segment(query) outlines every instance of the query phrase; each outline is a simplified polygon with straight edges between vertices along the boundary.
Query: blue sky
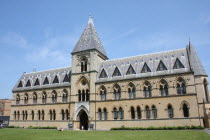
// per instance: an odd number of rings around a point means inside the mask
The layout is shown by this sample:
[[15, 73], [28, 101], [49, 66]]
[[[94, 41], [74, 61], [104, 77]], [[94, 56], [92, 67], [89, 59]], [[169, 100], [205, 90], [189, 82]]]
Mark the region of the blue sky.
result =
[[208, 74], [210, 74], [209, 52], [210, 52], [210, 0], [169, 0], [149, 0], [145, 1], [137, 0], [108, 0], [104, 1], [82, 0], [30, 0], [0, 0], [0, 62], [1, 66], [0, 73], [0, 98], [12, 98], [12, 88], [21, 76], [23, 72], [32, 72], [34, 67], [39, 71], [69, 66], [71, 65], [71, 52], [87, 23], [89, 14], [93, 14], [96, 29], [110, 59], [112, 59], [162, 51], [183, 48], [187, 45], [190, 37], [193, 44]]

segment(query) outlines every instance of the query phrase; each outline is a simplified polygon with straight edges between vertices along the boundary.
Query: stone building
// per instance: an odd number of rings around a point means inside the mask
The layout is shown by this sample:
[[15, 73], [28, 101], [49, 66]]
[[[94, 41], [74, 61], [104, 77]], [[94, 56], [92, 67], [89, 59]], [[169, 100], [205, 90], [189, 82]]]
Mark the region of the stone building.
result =
[[9, 123], [11, 109], [11, 105], [12, 101], [9, 99], [0, 99], [0, 124], [4, 124], [2, 125], [7, 126]]
[[209, 102], [208, 83], [207, 75], [203, 66], [196, 52], [191, 43], [188, 44], [186, 48], [175, 50], [142, 55], [112, 60], [108, 60], [106, 53], [94, 27], [93, 19], [90, 17], [88, 23], [75, 47], [72, 52], [72, 62], [70, 67], [38, 72], [24, 73], [23, 74], [13, 89], [13, 96], [11, 117], [11, 121], [10, 125], [25, 127], [32, 126], [55, 126], [59, 128], [84, 129], [108, 130], [113, 127], [119, 127], [123, 126], [130, 127], [147, 127], [152, 126], [156, 127], [163, 126], [208, 126], [205, 104]]

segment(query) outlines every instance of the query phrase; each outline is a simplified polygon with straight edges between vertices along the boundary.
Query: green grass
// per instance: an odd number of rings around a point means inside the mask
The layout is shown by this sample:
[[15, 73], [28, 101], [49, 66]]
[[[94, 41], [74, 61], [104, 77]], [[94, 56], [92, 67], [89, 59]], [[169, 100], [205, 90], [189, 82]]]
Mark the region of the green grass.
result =
[[88, 140], [140, 140], [210, 140], [210, 135], [206, 133], [201, 130], [160, 130], [132, 131], [65, 131], [49, 130], [27, 129], [19, 129], [15, 128], [13, 129], [0, 129], [0, 140]]

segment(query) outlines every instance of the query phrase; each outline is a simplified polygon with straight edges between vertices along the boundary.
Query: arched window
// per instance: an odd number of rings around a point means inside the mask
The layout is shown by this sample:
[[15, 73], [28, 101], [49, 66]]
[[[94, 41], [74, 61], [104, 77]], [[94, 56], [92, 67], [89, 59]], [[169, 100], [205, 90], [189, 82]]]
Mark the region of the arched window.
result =
[[114, 98], [115, 100], [119, 100], [121, 97], [121, 91], [120, 86], [116, 84], [114, 87]]
[[87, 61], [86, 57], [83, 57], [81, 60], [81, 72], [86, 72], [87, 70]]
[[46, 92], [43, 92], [42, 97], [42, 104], [46, 104], [47, 100], [47, 96]]
[[32, 120], [34, 120], [34, 111], [32, 109], [31, 113], [32, 117]]
[[57, 95], [56, 91], [53, 91], [52, 94], [52, 103], [56, 103], [57, 101]]
[[146, 117], [148, 119], [150, 119], [150, 110], [148, 106], [145, 107]]
[[120, 119], [124, 119], [124, 112], [122, 108], [120, 106], [119, 111], [119, 115]]
[[14, 111], [14, 120], [16, 120], [16, 111]]
[[20, 112], [18, 110], [17, 115], [17, 119], [20, 120]]
[[62, 120], [64, 120], [65, 116], [64, 110], [63, 109], [61, 110]]
[[169, 118], [173, 118], [174, 117], [173, 108], [171, 104], [169, 104], [168, 107], [168, 116]]
[[186, 86], [185, 81], [181, 78], [179, 78], [177, 82], [177, 94], [181, 95], [182, 94], [186, 94]]
[[166, 81], [165, 80], [161, 80], [160, 82], [160, 86], [159, 91], [160, 89], [160, 95], [163, 96], [168, 96], [168, 85]]
[[114, 108], [113, 111], [114, 119], [118, 119], [118, 113], [116, 108]]
[[81, 90], [79, 90], [78, 93], [78, 101], [79, 101], [83, 100], [80, 98], [82, 98], [81, 94]]
[[33, 104], [37, 104], [37, 93], [35, 91], [33, 94]]
[[205, 78], [203, 83], [204, 87], [204, 90], [205, 94], [206, 102], [209, 102], [209, 96], [208, 87], [208, 83], [206, 79]]
[[82, 101], [85, 101], [85, 90], [82, 90]]
[[17, 105], [20, 104], [20, 95], [18, 93], [16, 96], [16, 103]]
[[53, 113], [51, 109], [49, 113], [50, 113], [50, 119], [51, 121], [53, 117]]
[[153, 105], [152, 108], [152, 116], [155, 120], [157, 117], [157, 111], [156, 106]]
[[42, 110], [42, 120], [44, 120], [44, 116], [45, 116], [44, 110]]
[[185, 102], [183, 105], [183, 113], [184, 117], [189, 117], [189, 109], [187, 104]]
[[28, 104], [28, 95], [29, 94], [25, 93], [24, 98], [24, 103], [25, 105]]
[[89, 101], [89, 91], [90, 90], [86, 89], [86, 100], [84, 101]]
[[136, 97], [136, 90], [134, 84], [130, 83], [128, 87], [128, 92], [130, 100], [131, 99]]
[[137, 110], [137, 115], [138, 119], [141, 119], [142, 118], [141, 109], [138, 105]]
[[107, 95], [106, 89], [103, 85], [100, 90], [100, 97], [102, 101], [105, 100], [106, 100], [106, 93]]
[[67, 108], [66, 111], [66, 120], [69, 120], [69, 112]]
[[151, 84], [149, 82], [145, 82], [143, 89], [144, 93], [144, 96], [147, 97], [151, 97]]
[[22, 120], [25, 120], [25, 113], [26, 112], [22, 111]]
[[38, 120], [41, 120], [41, 112], [42, 111], [38, 110]]
[[53, 120], [56, 120], [56, 112], [57, 111], [53, 110]]
[[68, 93], [66, 89], [65, 90], [64, 88], [63, 93], [62, 99], [63, 103], [67, 103], [68, 101]]
[[28, 116], [28, 114], [26, 110], [25, 112], [25, 120], [27, 120]]
[[105, 108], [103, 109], [104, 113], [104, 120], [107, 120], [108, 116], [107, 118], [108, 114], [107, 109]]
[[98, 110], [98, 119], [101, 120], [102, 120], [102, 112], [100, 108]]
[[131, 108], [131, 119], [135, 119], [135, 110], [133, 106]]

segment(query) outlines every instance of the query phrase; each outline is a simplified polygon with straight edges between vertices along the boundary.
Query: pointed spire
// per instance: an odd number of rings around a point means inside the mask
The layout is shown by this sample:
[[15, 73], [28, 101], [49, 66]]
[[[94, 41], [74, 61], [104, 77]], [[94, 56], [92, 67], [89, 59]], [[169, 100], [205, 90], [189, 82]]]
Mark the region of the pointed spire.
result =
[[88, 24], [87, 25], [74, 48], [72, 52], [72, 54], [75, 53], [84, 51], [89, 50], [95, 50], [99, 51], [107, 60], [107, 56], [102, 44], [99, 38], [94, 26], [93, 17], [91, 16], [89, 16]]

